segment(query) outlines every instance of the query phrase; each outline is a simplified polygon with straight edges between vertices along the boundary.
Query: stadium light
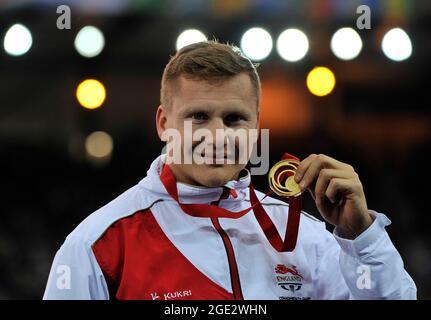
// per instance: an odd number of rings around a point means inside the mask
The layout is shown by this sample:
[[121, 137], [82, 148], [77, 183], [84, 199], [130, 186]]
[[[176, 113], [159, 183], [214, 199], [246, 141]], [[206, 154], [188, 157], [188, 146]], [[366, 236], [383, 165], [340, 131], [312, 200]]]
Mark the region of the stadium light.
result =
[[342, 28], [336, 31], [332, 37], [331, 40], [330, 46], [333, 53], [336, 57], [342, 60], [351, 60], [357, 57], [360, 53], [362, 49], [363, 45], [362, 40], [360, 36], [354, 29], [346, 27], [347, 28]]
[[176, 47], [177, 51], [184, 47], [185, 46], [195, 43], [205, 41], [207, 40], [207, 37], [200, 31], [196, 29], [190, 29], [183, 31], [178, 37], [176, 43]]
[[243, 53], [250, 59], [255, 61], [259, 61], [264, 59], [269, 56], [273, 46], [273, 41], [271, 35], [264, 29], [255, 27], [248, 30], [244, 33], [241, 39], [240, 45]]
[[85, 26], [78, 32], [75, 38], [74, 44], [75, 48], [80, 55], [87, 58], [91, 58], [96, 56], [100, 54], [104, 47], [105, 43], [105, 39], [103, 34], [101, 30], [96, 27], [92, 26]]
[[334, 73], [327, 67], [323, 67], [319, 66], [321, 67], [316, 67], [312, 69], [309, 73], [307, 77], [306, 83], [308, 88], [311, 93], [315, 95], [320, 97], [325, 96], [329, 94], [333, 91], [336, 82]]
[[15, 56], [19, 56], [24, 54], [28, 52], [32, 45], [32, 36], [30, 30], [22, 24], [15, 24], [9, 28], [5, 35], [3, 44], [6, 52], [10, 55]]
[[410, 38], [406, 32], [400, 28], [393, 28], [384, 35], [381, 46], [385, 56], [394, 61], [402, 61], [408, 59], [411, 55], [413, 50], [412, 45]]
[[86, 153], [90, 158], [101, 159], [106, 158], [111, 156], [113, 149], [114, 145], [112, 137], [107, 133], [103, 131], [95, 131], [87, 136], [85, 140], [85, 147]]
[[106, 96], [106, 90], [103, 84], [97, 80], [93, 79], [88, 79], [81, 82], [78, 86], [76, 92], [76, 96], [81, 106], [87, 109], [94, 109], [98, 108], [102, 105], [105, 100]]
[[276, 48], [280, 56], [285, 60], [291, 62], [295, 62], [301, 60], [307, 54], [309, 47], [309, 42], [307, 37], [305, 33], [298, 29], [287, 29], [281, 33], [277, 40]]

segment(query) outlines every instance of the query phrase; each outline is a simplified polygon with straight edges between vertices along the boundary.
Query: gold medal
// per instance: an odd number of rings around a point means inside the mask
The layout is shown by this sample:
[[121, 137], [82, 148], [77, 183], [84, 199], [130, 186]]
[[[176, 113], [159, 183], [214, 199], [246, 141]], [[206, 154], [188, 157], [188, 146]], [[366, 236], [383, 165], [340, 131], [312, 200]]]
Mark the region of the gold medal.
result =
[[301, 194], [301, 190], [299, 186], [294, 179], [294, 176], [300, 161], [292, 159], [286, 159], [280, 161], [273, 166], [270, 171], [268, 176], [269, 180], [269, 185], [272, 191], [278, 195], [284, 197], [288, 197], [297, 196]]

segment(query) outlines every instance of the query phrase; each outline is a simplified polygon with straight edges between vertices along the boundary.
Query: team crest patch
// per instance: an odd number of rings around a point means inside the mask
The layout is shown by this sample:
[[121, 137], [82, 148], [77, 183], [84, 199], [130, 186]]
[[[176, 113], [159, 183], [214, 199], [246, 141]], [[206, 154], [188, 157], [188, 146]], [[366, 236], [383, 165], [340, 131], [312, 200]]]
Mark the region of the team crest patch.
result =
[[277, 264], [276, 268], [275, 266], [276, 279], [278, 286], [287, 291], [291, 293], [294, 293], [300, 290], [303, 284], [303, 278], [297, 269], [297, 267], [293, 265], [288, 266], [283, 264]]

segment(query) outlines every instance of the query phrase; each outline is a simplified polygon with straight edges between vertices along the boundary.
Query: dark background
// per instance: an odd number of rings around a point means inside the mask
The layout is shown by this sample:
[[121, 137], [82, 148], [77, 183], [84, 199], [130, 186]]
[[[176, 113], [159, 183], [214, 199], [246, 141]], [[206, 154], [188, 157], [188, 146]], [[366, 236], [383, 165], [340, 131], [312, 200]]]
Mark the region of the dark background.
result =
[[[4, 1], [0, 3], [0, 35], [2, 40], [7, 29], [15, 23], [24, 23], [32, 32], [33, 44], [29, 52], [23, 56], [11, 57], [0, 47], [0, 169], [1, 185], [0, 202], [0, 299], [38, 299], [42, 297], [52, 258], [68, 233], [88, 215], [136, 183], [144, 176], [152, 160], [160, 154], [162, 146], [156, 134], [154, 119], [159, 100], [159, 85], [163, 68], [175, 50], [176, 37], [186, 28], [198, 28], [208, 36], [239, 45], [242, 32], [253, 26], [262, 26], [275, 37], [287, 27], [298, 27], [306, 32], [310, 41], [310, 51], [303, 60], [292, 64], [282, 60], [275, 50], [259, 66], [262, 82], [262, 127], [270, 129], [271, 165], [286, 151], [303, 159], [311, 153], [323, 153], [354, 166], [363, 183], [369, 208], [387, 214], [393, 223], [388, 230], [418, 288], [418, 296], [423, 299], [431, 299], [430, 169], [430, 79], [431, 1], [390, 1], [279, 1], [273, 0], [207, 1], [156, 1], [152, 0], [118, 1]], [[366, 4], [372, 8], [372, 30], [358, 30], [364, 44], [361, 54], [353, 61], [341, 61], [330, 52], [330, 37], [339, 27], [356, 25], [356, 6]], [[393, 27], [400, 27], [407, 31], [413, 43], [413, 54], [407, 61], [395, 62], [386, 58], [379, 47], [383, 33]], [[82, 57], [74, 50], [73, 41], [78, 31], [87, 24], [98, 26], [104, 33], [106, 46], [100, 55], [90, 59]], [[101, 109], [91, 110], [83, 109], [74, 96], [77, 84], [88, 77], [99, 79], [106, 86], [107, 98]], [[319, 98], [310, 94], [305, 84], [306, 74], [316, 65], [325, 65], [333, 70], [337, 78], [335, 90], [328, 96]], [[107, 131], [114, 140], [113, 154], [102, 163], [86, 156], [84, 142], [86, 135], [99, 130]], [[69, 4], [72, 12], [72, 30], [57, 30], [56, 6], [61, 4]], [[305, 197], [305, 210], [319, 217], [308, 193]], [[266, 177], [255, 177], [255, 184], [261, 191], [267, 191]]]

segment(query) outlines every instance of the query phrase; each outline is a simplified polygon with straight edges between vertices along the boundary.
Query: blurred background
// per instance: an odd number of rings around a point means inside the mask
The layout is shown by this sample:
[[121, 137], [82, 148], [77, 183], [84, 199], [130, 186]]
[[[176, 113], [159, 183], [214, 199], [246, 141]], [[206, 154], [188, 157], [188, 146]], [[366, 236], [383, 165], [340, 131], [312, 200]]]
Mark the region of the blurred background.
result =
[[[0, 299], [41, 299], [53, 257], [67, 235], [88, 215], [114, 198], [144, 177], [152, 160], [160, 154], [162, 147], [155, 130], [155, 111], [158, 105], [161, 74], [170, 56], [180, 47], [193, 42], [216, 38], [239, 46], [250, 59], [259, 63], [263, 93], [261, 111], [262, 128], [270, 128], [271, 165], [286, 151], [301, 158], [313, 153], [324, 153], [354, 166], [361, 178], [370, 208], [387, 214], [393, 223], [387, 230], [403, 257], [406, 268], [416, 282], [420, 299], [431, 299], [431, 263], [430, 202], [429, 198], [431, 133], [429, 93], [431, 66], [431, 1], [401, 0], [152, 0], [0, 0], [0, 172], [1, 176], [0, 243]], [[370, 7], [371, 29], [359, 29], [357, 8], [361, 5]], [[307, 193], [303, 209], [316, 216], [320, 216]], [[265, 175], [254, 178], [257, 188], [265, 192], [268, 188]], [[66, 18], [70, 12], [70, 29]]]

